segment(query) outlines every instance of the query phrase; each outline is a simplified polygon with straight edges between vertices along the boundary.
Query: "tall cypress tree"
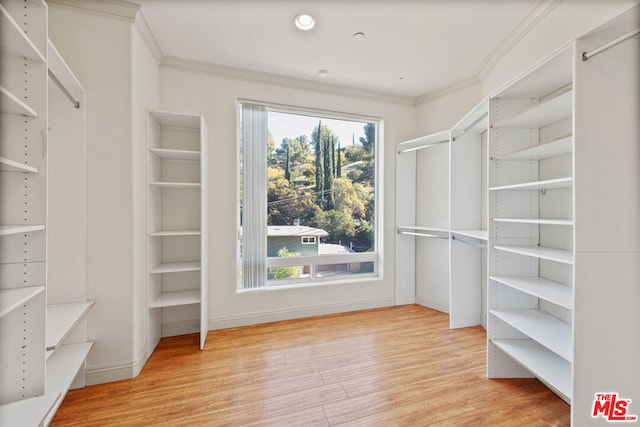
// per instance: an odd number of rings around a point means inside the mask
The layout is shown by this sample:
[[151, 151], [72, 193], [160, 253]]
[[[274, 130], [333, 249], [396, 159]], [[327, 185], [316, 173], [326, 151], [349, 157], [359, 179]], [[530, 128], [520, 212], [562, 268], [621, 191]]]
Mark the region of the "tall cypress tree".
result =
[[315, 144], [315, 168], [316, 166], [315, 178], [316, 204], [322, 209], [324, 209], [324, 186], [325, 182], [324, 177], [324, 170], [323, 147], [321, 131], [321, 119], [317, 129]]
[[336, 175], [337, 178], [341, 178], [342, 173], [341, 172], [342, 163], [341, 160], [341, 145], [339, 141], [338, 143], [337, 156]]
[[324, 210], [330, 210], [334, 209], [335, 205], [335, 199], [333, 189], [333, 181], [334, 177], [333, 172], [333, 160], [332, 153], [333, 137], [329, 138], [328, 135], [324, 140], [324, 177], [325, 203]]
[[290, 165], [290, 147], [289, 143], [287, 143], [286, 148], [286, 153], [285, 151], [286, 156], [285, 163], [285, 170], [284, 175], [286, 180], [290, 182], [291, 182]]

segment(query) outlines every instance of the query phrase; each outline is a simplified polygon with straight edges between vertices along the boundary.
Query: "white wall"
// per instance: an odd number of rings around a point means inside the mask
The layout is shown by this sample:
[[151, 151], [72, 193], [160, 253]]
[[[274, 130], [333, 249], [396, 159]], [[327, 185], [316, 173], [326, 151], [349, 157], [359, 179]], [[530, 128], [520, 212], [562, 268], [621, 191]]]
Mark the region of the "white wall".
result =
[[[415, 135], [415, 111], [413, 105], [403, 105], [391, 102], [375, 101], [302, 89], [296, 89], [168, 67], [161, 67], [161, 108], [165, 110], [203, 115], [209, 129], [209, 210], [210, 256], [209, 313], [210, 329], [348, 310], [389, 305], [394, 304], [394, 233], [395, 167], [394, 144]], [[288, 105], [382, 117], [384, 121], [384, 143], [378, 165], [384, 170], [379, 202], [383, 219], [383, 227], [379, 230], [383, 235], [382, 280], [367, 280], [357, 283], [304, 287], [281, 290], [262, 290], [238, 293], [236, 289], [237, 201], [237, 102], [239, 98], [258, 100]]]

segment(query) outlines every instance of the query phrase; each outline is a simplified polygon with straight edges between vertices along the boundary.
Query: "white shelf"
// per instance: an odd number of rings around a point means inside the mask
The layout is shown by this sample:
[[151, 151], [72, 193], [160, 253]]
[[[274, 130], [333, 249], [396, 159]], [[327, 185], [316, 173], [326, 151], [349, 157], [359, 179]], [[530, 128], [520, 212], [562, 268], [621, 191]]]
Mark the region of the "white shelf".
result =
[[61, 396], [60, 393], [49, 393], [45, 395], [26, 399], [2, 405], [0, 405], [0, 425], [4, 427], [14, 427], [37, 426], [43, 425], [44, 421], [48, 414], [53, 413], [52, 409]]
[[549, 190], [567, 188], [571, 188], [573, 185], [573, 177], [566, 177], [564, 178], [560, 178], [540, 181], [523, 183], [489, 188], [490, 191], [520, 191], [543, 190]]
[[24, 57], [30, 60], [37, 61], [41, 63], [47, 62], [44, 56], [20, 28], [8, 11], [0, 3], [0, 54], [5, 55]]
[[469, 237], [480, 240], [487, 241], [488, 239], [488, 231], [486, 230], [459, 230], [455, 229], [457, 230], [451, 230], [452, 234]]
[[573, 143], [573, 135], [567, 135], [562, 137], [546, 142], [511, 152], [492, 158], [492, 160], [541, 160], [566, 154], [570, 153], [572, 151]]
[[572, 336], [571, 325], [563, 322], [557, 318], [549, 314], [539, 310], [529, 309], [505, 309], [499, 310], [490, 310], [491, 314], [505, 322], [569, 362], [572, 362], [572, 347], [573, 343]]
[[177, 160], [198, 161], [200, 160], [201, 155], [199, 151], [179, 150], [173, 149], [153, 148], [149, 148], [150, 151], [161, 159]]
[[46, 350], [57, 350], [62, 343], [78, 324], [86, 315], [93, 306], [93, 301], [87, 302], [47, 305], [47, 311], [46, 334]]
[[38, 174], [38, 169], [34, 167], [12, 160], [0, 156], [0, 171], [7, 172], [31, 173]]
[[7, 225], [3, 226], [0, 226], [0, 236], [4, 236], [17, 234], [28, 233], [37, 231], [41, 231], [45, 229], [45, 225]]
[[502, 251], [522, 255], [568, 264], [573, 264], [573, 251], [537, 246], [503, 246], [497, 245], [493, 248], [500, 251]]
[[33, 287], [27, 287], [11, 289], [4, 289], [0, 290], [0, 318], [9, 313], [31, 299], [44, 292], [45, 288], [44, 286], [35, 286]]
[[200, 130], [201, 123], [200, 116], [179, 113], [155, 111], [148, 111], [161, 125], [163, 127], [187, 129], [196, 129]]
[[39, 116], [36, 111], [28, 105], [22, 101], [16, 96], [7, 89], [0, 85], [0, 112], [21, 115], [35, 118]]
[[513, 276], [491, 276], [490, 279], [494, 281], [545, 300], [566, 308], [572, 310], [573, 308], [573, 289], [569, 286], [563, 284], [539, 277]]
[[197, 290], [176, 291], [170, 292], [164, 292], [158, 295], [156, 299], [149, 303], [149, 308], [158, 308], [176, 306], [193, 304], [197, 304], [201, 302], [201, 293], [199, 289]]
[[62, 402], [75, 377], [86, 360], [87, 356], [93, 345], [93, 341], [85, 343], [61, 346], [46, 362], [46, 379], [47, 393], [54, 393], [59, 396], [52, 411], [49, 412], [45, 425], [49, 423]]
[[150, 274], [158, 274], [178, 272], [198, 271], [201, 270], [201, 265], [199, 261], [192, 262], [184, 262], [168, 263], [159, 265], [151, 269]]
[[571, 363], [532, 340], [525, 340], [498, 339], [490, 341], [528, 370], [542, 381], [565, 397], [569, 402], [572, 398]]
[[494, 123], [494, 128], [539, 128], [544, 127], [550, 124], [571, 116], [573, 103], [573, 93], [569, 85], [566, 89], [552, 97], [511, 118]]
[[201, 235], [201, 230], [175, 230], [173, 231], [158, 231], [149, 233], [149, 237], [166, 237], [187, 236], [197, 236]]
[[160, 188], [173, 189], [200, 189], [201, 185], [200, 183], [193, 183], [173, 182], [151, 182], [150, 185]]
[[573, 226], [573, 220], [557, 219], [550, 219], [528, 218], [494, 218], [493, 221], [497, 222], [516, 223], [529, 224], [550, 225], [554, 225]]

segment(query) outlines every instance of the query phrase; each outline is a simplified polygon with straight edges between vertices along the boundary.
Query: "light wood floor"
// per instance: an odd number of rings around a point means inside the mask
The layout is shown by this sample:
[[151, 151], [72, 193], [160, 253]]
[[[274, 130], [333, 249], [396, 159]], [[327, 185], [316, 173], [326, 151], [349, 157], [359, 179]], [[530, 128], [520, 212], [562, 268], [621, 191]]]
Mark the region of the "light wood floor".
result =
[[198, 350], [197, 334], [163, 339], [137, 378], [70, 391], [53, 421], [52, 426], [241, 426], [249, 425], [302, 426], [350, 425], [363, 426], [569, 426], [569, 406], [535, 379], [491, 380], [485, 376], [485, 357], [486, 335], [480, 327], [448, 330], [448, 315], [415, 305], [409, 305], [209, 332], [205, 351]]

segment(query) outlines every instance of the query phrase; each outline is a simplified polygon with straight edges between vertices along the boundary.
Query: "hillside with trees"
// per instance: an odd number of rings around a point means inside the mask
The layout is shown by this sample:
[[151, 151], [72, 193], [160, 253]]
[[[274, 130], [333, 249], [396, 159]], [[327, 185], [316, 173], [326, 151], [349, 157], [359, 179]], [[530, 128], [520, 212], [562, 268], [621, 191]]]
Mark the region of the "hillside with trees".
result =
[[268, 225], [292, 225], [297, 218], [301, 225], [319, 228], [328, 232], [329, 236], [323, 239], [323, 243], [332, 243], [350, 247], [355, 251], [361, 252], [373, 249], [375, 238], [374, 234], [375, 138], [375, 123], [364, 124], [364, 136], [345, 145], [333, 131], [319, 120], [318, 124], [310, 133], [310, 138], [306, 135], [283, 138], [278, 147], [268, 133]]

